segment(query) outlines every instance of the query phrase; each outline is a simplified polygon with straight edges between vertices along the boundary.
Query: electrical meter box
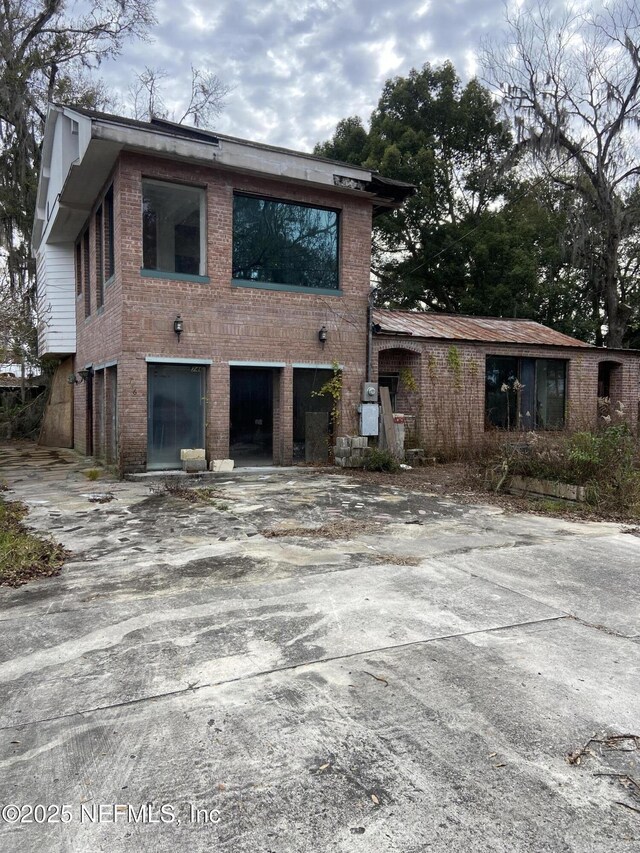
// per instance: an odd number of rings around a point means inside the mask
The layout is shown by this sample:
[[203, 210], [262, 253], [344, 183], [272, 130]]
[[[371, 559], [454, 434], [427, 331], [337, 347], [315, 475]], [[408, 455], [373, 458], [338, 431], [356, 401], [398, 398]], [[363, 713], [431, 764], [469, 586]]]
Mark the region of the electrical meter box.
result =
[[360, 407], [360, 435], [365, 436], [378, 436], [379, 432], [379, 405], [376, 402], [372, 403], [362, 403]]
[[378, 384], [371, 382], [364, 382], [362, 390], [362, 402], [369, 403], [378, 403]]

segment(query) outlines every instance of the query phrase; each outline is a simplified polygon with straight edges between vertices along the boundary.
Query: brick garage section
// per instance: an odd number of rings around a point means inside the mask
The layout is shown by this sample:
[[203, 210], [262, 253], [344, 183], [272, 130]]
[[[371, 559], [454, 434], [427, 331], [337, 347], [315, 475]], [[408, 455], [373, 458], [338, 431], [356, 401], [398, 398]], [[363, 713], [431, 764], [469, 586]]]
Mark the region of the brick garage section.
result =
[[451, 341], [409, 340], [381, 335], [373, 338], [375, 380], [379, 374], [396, 373], [400, 376], [396, 409], [415, 419], [416, 440], [431, 448], [461, 448], [478, 442], [485, 436], [485, 373], [486, 357], [492, 355], [567, 360], [566, 391], [566, 429], [573, 430], [592, 427], [597, 423], [598, 371], [600, 362], [614, 362], [617, 366], [612, 375], [610, 391], [612, 405], [623, 402], [627, 421], [635, 434], [638, 428], [638, 403], [640, 383], [640, 360], [637, 353], [593, 348], [532, 346]]
[[[146, 469], [147, 431], [147, 357], [211, 359], [212, 363], [207, 369], [206, 442], [209, 459], [229, 456], [229, 361], [285, 363], [275, 382], [277, 397], [273, 458], [285, 465], [292, 461], [292, 434], [293, 364], [327, 365], [335, 361], [343, 365], [343, 390], [340, 432], [357, 431], [357, 405], [365, 372], [366, 346], [366, 314], [370, 274], [371, 203], [367, 200], [273, 180], [254, 178], [211, 167], [198, 167], [132, 153], [123, 153], [89, 217], [90, 250], [90, 315], [85, 318], [85, 291], [77, 294], [77, 370], [89, 364], [117, 363], [117, 441], [112, 438], [104, 421], [99, 443], [107, 456], [109, 447], [118, 447], [117, 465], [122, 472]], [[234, 190], [340, 210], [340, 295], [265, 290], [232, 285], [232, 226]], [[206, 188], [206, 273], [210, 283], [142, 277], [142, 177], [181, 182]], [[114, 192], [115, 271], [104, 289], [104, 303], [99, 309], [96, 299], [96, 211], [112, 183]], [[85, 453], [86, 387], [80, 383], [75, 396], [76, 448]], [[183, 317], [184, 331], [179, 340], [172, 328], [177, 313]], [[317, 338], [320, 327], [327, 327], [328, 338], [324, 347]], [[108, 383], [101, 382], [102, 394], [108, 393]]]

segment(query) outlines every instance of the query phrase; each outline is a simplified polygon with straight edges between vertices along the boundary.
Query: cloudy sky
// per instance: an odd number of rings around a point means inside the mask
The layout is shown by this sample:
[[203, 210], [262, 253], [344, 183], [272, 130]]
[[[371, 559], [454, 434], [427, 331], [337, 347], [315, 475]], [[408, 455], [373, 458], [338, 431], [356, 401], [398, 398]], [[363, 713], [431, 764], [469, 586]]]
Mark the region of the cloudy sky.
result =
[[135, 73], [147, 66], [162, 67], [170, 74], [164, 88], [167, 104], [177, 106], [189, 84], [190, 65], [213, 70], [231, 89], [224, 112], [214, 123], [219, 132], [309, 151], [316, 142], [330, 137], [338, 120], [357, 113], [367, 120], [378, 99], [385, 80], [431, 61], [432, 65], [450, 59], [464, 80], [475, 73], [474, 55], [483, 35], [502, 26], [503, 0], [278, 0], [165, 0], [158, 0], [152, 42], [127, 46], [122, 56], [101, 68], [106, 83], [124, 92]]

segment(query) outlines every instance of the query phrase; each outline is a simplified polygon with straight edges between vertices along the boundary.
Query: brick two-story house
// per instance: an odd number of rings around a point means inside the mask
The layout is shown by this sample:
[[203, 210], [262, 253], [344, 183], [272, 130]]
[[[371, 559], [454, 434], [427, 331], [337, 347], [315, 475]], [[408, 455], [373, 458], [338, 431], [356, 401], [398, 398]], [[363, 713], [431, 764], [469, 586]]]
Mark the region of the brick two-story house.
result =
[[411, 186], [382, 178], [369, 170], [158, 120], [146, 123], [86, 110], [51, 105], [46, 124], [34, 233], [38, 273], [40, 355], [61, 359], [47, 424], [48, 439], [117, 465], [122, 472], [179, 467], [181, 447], [205, 447], [208, 457], [285, 464], [304, 453], [306, 411], [329, 411], [329, 400], [313, 395], [332, 374], [333, 364], [342, 369], [341, 427], [348, 432], [357, 429], [356, 407], [365, 375], [372, 216], [402, 203]]
[[41, 441], [72, 447], [117, 466], [121, 472], [178, 468], [181, 448], [205, 448], [209, 460], [231, 457], [237, 464], [266, 463], [285, 464], [305, 457], [310, 445], [327, 447], [332, 400], [315, 394], [339, 367], [341, 371], [340, 433], [358, 433], [358, 407], [365, 378], [388, 386], [395, 409], [409, 415], [409, 433], [427, 449], [473, 444], [489, 429], [555, 430], [596, 424], [599, 397], [623, 404], [624, 417], [637, 429], [640, 360], [637, 352], [598, 349], [530, 321], [378, 310], [368, 313], [372, 216], [400, 205], [414, 188], [359, 167], [157, 120], [146, 123], [78, 108], [50, 106], [46, 125], [34, 231], [38, 276], [40, 355], [59, 358]]

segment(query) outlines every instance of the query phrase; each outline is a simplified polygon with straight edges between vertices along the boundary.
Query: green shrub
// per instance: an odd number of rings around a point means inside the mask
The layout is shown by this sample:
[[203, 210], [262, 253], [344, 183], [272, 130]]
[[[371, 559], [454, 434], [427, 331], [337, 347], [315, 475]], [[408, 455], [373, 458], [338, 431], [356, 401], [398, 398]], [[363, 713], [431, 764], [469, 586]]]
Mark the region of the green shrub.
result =
[[377, 448], [370, 448], [365, 455], [363, 465], [364, 470], [381, 472], [396, 473], [400, 471], [400, 466], [397, 460], [390, 451]]

